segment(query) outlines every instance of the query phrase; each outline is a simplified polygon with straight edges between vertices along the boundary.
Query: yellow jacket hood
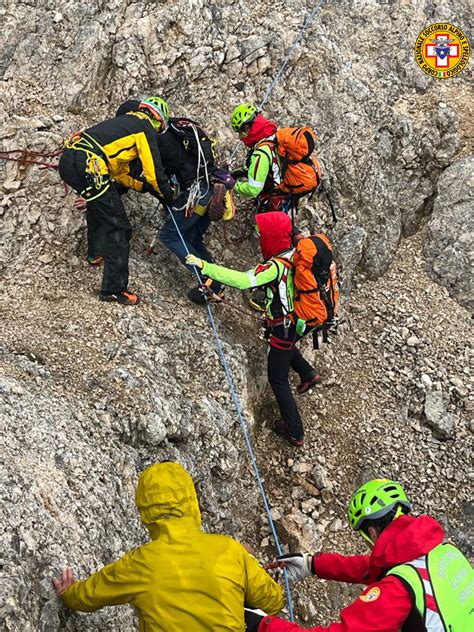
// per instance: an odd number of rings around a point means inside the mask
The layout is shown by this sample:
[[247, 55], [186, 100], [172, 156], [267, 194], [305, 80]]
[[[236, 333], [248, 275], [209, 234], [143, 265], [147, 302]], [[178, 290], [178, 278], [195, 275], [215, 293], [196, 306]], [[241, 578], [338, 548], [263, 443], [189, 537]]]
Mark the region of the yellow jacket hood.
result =
[[149, 467], [140, 475], [136, 493], [136, 504], [142, 521], [149, 531], [152, 538], [156, 540], [161, 530], [167, 530], [168, 521], [175, 519], [187, 519], [186, 522], [199, 529], [201, 525], [201, 515], [197, 495], [192, 478], [179, 463], [171, 462], [163, 462]]
[[62, 594], [62, 598], [69, 608], [89, 612], [105, 606], [129, 603], [138, 610], [141, 632], [244, 632], [244, 604], [274, 614], [282, 608], [283, 600], [281, 588], [243, 547], [240, 543], [227, 536], [204, 533], [200, 528], [201, 519], [196, 492], [191, 478], [180, 464], [167, 462], [148, 467], [140, 477], [135, 500], [142, 519], [149, 530], [153, 540], [131, 551], [83, 581], [76, 581]]

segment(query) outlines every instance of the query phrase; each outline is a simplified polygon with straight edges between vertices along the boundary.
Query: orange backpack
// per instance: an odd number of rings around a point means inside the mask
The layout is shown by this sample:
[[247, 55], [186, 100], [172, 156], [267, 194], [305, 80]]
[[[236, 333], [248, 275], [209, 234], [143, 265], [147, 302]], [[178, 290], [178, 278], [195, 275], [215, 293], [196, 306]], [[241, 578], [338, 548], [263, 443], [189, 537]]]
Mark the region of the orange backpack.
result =
[[316, 134], [310, 126], [295, 128], [279, 128], [276, 133], [276, 149], [281, 159], [281, 182], [278, 189], [286, 193], [290, 193], [300, 196], [306, 195], [315, 191], [319, 184], [321, 177], [320, 167], [315, 157], [311, 156], [314, 150]]
[[294, 305], [294, 314], [312, 327], [316, 327], [325, 331], [337, 323], [336, 319], [339, 297], [339, 291], [336, 265], [333, 259], [332, 245], [327, 235], [319, 234], [304, 238], [298, 241], [292, 259], [294, 274], [294, 288], [295, 292]]

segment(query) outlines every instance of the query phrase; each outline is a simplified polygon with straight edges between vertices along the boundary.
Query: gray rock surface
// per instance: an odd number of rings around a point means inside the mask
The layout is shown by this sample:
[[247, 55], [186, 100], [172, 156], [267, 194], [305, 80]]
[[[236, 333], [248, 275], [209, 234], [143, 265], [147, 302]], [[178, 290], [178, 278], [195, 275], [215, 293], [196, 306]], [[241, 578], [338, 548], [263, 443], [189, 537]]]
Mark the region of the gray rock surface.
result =
[[436, 435], [442, 439], [446, 439], [451, 438], [454, 426], [453, 414], [448, 413], [446, 404], [444, 400], [442, 391], [427, 391], [425, 398], [424, 408], [424, 412], [426, 419], [428, 425], [435, 431]]
[[[256, 322], [222, 306], [218, 313], [219, 329], [274, 506], [287, 530], [283, 546], [334, 547], [354, 552], [345, 526], [345, 501], [365, 471], [400, 478], [423, 511], [447, 515], [450, 532], [465, 534], [466, 472], [473, 434], [466, 421], [472, 409], [471, 353], [467, 313], [424, 275], [419, 236], [398, 250], [401, 237], [417, 233], [440, 195], [439, 208], [453, 202], [453, 214], [444, 250], [461, 243], [459, 218], [464, 211], [464, 193], [455, 174], [472, 150], [466, 73], [451, 81], [436, 82], [423, 74], [413, 61], [412, 46], [421, 27], [439, 18], [466, 25], [471, 11], [469, 2], [329, 1], [310, 30], [264, 111], [283, 125], [311, 123], [318, 129], [318, 152], [338, 208], [339, 222], [331, 232], [325, 195], [308, 200], [297, 219], [305, 229], [326, 227], [335, 239], [346, 292], [353, 287], [354, 297], [347, 302], [347, 324], [336, 343], [316, 356], [325, 373], [325, 385], [300, 399], [307, 429], [307, 446], [299, 456], [268, 433], [274, 398], [261, 395], [265, 376], [265, 345], [257, 340]], [[50, 575], [69, 563], [83, 577], [145, 539], [132, 502], [137, 475], [147, 464], [167, 458], [180, 460], [195, 477], [201, 497], [205, 527], [249, 540], [267, 561], [275, 552], [249, 466], [233, 407], [204, 314], [183, 298], [193, 281], [160, 246], [152, 259], [143, 254], [161, 220], [150, 197], [129, 194], [126, 205], [136, 230], [132, 241], [131, 286], [144, 299], [136, 309], [98, 303], [100, 271], [84, 267], [84, 220], [54, 172], [15, 162], [0, 162], [4, 320], [0, 393], [6, 469], [1, 494], [5, 520], [2, 542], [4, 558], [0, 615], [4, 629], [17, 632], [134, 630], [134, 616], [126, 606], [83, 615], [66, 612], [51, 590]], [[302, 0], [136, 2], [89, 0], [5, 0], [0, 9], [2, 23], [0, 116], [2, 148], [52, 152], [70, 132], [112, 115], [125, 98], [154, 93], [168, 97], [176, 114], [193, 115], [218, 138], [221, 157], [227, 157], [235, 141], [227, 119], [235, 104], [246, 99], [259, 103], [310, 7]], [[316, 608], [301, 607], [300, 614], [316, 625], [332, 618], [352, 594], [345, 586], [295, 589], [298, 604], [315, 603]], [[439, 442], [424, 424], [424, 406], [429, 389], [443, 390], [453, 423], [450, 442]], [[243, 268], [256, 260], [255, 240], [229, 247], [218, 224], [210, 228], [210, 246], [218, 261]], [[438, 268], [435, 277], [464, 302], [467, 289], [452, 270]], [[242, 210], [229, 232], [247, 232]], [[431, 226], [429, 244], [444, 230]], [[228, 292], [232, 303], [244, 306], [237, 293]], [[429, 264], [435, 269], [435, 260], [427, 247]], [[316, 465], [322, 478], [311, 478]]]
[[449, 293], [472, 313], [474, 312], [474, 156], [470, 155], [455, 162], [444, 171], [438, 183], [438, 191], [429, 223], [426, 243], [425, 247], [428, 269], [435, 280], [448, 288]]

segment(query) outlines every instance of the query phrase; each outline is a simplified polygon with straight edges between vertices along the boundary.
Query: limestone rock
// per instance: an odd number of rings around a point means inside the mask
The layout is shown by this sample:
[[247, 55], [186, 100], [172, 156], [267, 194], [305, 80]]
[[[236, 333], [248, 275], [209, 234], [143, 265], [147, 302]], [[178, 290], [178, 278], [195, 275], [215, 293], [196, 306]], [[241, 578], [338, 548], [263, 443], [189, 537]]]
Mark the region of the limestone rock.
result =
[[454, 425], [454, 419], [452, 414], [448, 413], [446, 404], [444, 400], [442, 391], [427, 391], [424, 407], [424, 412], [428, 425], [443, 439], [447, 439], [452, 437]]
[[444, 171], [438, 182], [438, 191], [434, 204], [425, 246], [429, 274], [438, 282], [448, 288], [450, 295], [454, 297], [472, 313], [474, 313], [474, 277], [472, 273], [474, 262], [474, 155], [470, 155], [455, 162]]
[[319, 544], [320, 536], [316, 527], [314, 520], [295, 508], [292, 513], [282, 516], [276, 523], [277, 531], [283, 542], [288, 545], [291, 552], [310, 551], [316, 550]]

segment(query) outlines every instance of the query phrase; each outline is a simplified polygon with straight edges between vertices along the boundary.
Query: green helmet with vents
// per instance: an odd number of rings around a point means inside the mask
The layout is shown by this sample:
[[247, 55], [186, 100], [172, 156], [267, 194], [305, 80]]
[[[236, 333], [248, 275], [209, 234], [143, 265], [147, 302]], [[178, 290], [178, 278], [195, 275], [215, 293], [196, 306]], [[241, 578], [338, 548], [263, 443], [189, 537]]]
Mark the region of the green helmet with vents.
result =
[[412, 507], [403, 489], [399, 483], [389, 479], [375, 479], [366, 483], [355, 492], [350, 502], [348, 510], [349, 523], [353, 530], [358, 531], [365, 520], [373, 520], [381, 518], [390, 512], [396, 505], [400, 505], [410, 511]]
[[170, 115], [170, 105], [161, 97], [152, 96], [147, 98], [140, 102], [139, 109], [148, 111], [157, 122], [161, 123], [161, 131], [165, 131], [167, 129]]
[[246, 124], [250, 123], [254, 120], [258, 113], [258, 109], [253, 105], [247, 102], [246, 102], [234, 108], [230, 119], [232, 127], [235, 132], [240, 132], [241, 128]]

